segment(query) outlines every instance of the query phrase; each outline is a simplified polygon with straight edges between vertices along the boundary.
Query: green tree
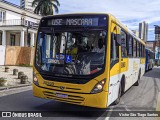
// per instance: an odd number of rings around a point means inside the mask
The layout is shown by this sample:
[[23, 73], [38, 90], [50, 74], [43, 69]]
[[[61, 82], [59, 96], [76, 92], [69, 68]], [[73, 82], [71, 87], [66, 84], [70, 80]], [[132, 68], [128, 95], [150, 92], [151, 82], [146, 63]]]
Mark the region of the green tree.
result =
[[59, 8], [60, 4], [58, 0], [34, 0], [32, 4], [32, 7], [35, 7], [34, 13], [39, 14], [41, 14], [43, 16], [49, 15], [53, 15], [54, 11], [54, 9], [57, 14], [59, 10], [58, 11], [58, 6]]

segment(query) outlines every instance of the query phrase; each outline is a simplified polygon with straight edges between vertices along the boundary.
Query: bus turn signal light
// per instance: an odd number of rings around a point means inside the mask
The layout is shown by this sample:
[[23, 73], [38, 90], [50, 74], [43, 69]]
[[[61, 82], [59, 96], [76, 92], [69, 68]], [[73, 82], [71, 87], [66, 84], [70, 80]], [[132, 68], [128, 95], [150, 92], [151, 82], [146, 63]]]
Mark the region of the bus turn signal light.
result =
[[33, 73], [33, 83], [37, 86], [39, 86], [38, 80], [35, 73]]

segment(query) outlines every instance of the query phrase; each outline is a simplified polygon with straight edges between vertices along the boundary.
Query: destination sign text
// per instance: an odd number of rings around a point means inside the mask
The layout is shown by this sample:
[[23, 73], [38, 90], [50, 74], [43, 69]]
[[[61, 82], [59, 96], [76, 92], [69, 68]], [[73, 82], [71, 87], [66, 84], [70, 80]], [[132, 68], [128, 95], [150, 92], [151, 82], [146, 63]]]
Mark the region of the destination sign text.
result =
[[68, 26], [98, 26], [98, 18], [74, 18], [70, 19], [68, 18], [66, 19], [53, 19], [48, 21], [48, 25], [59, 26], [65, 25]]

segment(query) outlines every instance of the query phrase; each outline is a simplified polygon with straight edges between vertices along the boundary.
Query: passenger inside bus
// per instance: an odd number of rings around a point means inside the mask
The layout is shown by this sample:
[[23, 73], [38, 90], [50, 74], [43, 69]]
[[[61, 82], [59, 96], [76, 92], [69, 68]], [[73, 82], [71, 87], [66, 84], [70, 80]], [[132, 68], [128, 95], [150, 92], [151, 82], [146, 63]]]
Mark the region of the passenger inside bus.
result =
[[105, 37], [106, 35], [104, 33], [100, 33], [98, 41], [98, 46], [93, 48], [92, 51], [92, 52], [96, 52], [101, 53], [105, 52], [105, 47], [104, 43]]
[[103, 41], [103, 39], [101, 37], [98, 41], [98, 47], [94, 47], [92, 50], [92, 52], [96, 52], [101, 53], [105, 51], [105, 47]]
[[74, 38], [73, 41], [74, 39], [74, 44], [71, 46], [70, 47], [68, 50], [67, 54], [72, 55], [72, 59], [75, 60], [78, 53], [78, 49], [77, 40], [76, 42]]

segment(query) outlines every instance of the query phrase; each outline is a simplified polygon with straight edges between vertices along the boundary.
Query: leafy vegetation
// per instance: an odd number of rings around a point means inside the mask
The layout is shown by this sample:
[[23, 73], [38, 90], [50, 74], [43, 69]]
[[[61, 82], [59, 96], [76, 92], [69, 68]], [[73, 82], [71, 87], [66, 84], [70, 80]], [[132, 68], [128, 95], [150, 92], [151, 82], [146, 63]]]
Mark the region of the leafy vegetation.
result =
[[33, 7], [35, 7], [34, 13], [39, 14], [43, 16], [52, 15], [54, 14], [54, 9], [57, 14], [59, 12], [58, 8], [60, 5], [59, 1], [57, 0], [34, 0], [32, 4]]

